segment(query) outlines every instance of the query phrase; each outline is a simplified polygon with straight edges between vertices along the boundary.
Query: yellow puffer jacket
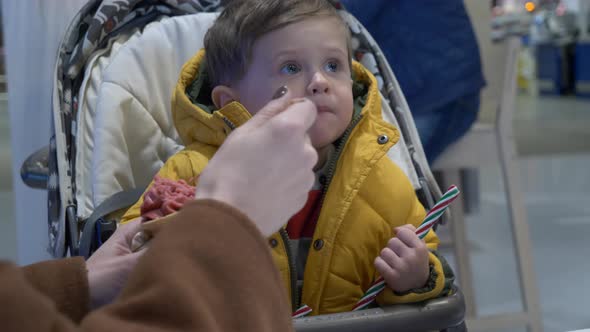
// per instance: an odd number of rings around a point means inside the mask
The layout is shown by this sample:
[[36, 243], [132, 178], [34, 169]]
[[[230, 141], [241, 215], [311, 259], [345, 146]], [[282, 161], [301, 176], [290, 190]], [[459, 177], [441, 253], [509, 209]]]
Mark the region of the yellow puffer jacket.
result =
[[[355, 81], [365, 86], [364, 106], [360, 115], [349, 129], [348, 138], [341, 145], [333, 176], [328, 186], [304, 272], [303, 293], [296, 296], [293, 277], [297, 275], [290, 267], [290, 256], [287, 251], [286, 231], [282, 230], [271, 237], [269, 241], [274, 259], [291, 297], [294, 308], [303, 302], [313, 309], [313, 314], [320, 314], [349, 311], [377, 277], [373, 262], [393, 234], [393, 228], [409, 223], [418, 226], [426, 214], [410, 182], [401, 169], [386, 156], [386, 152], [398, 141], [400, 135], [397, 129], [382, 119], [380, 98], [375, 78], [358, 63], [353, 63]], [[213, 112], [201, 102], [191, 102], [186, 89], [197, 89], [202, 99], [207, 99], [206, 80], [200, 68], [204, 58], [202, 50], [184, 65], [172, 101], [172, 108], [176, 127], [187, 148], [171, 157], [158, 173], [161, 177], [175, 180], [195, 178], [200, 173], [231, 130], [223, 118], [238, 126], [252, 117], [239, 103], [233, 102], [221, 109]], [[380, 305], [399, 303], [416, 302], [439, 296], [445, 287], [445, 276], [441, 262], [435, 253], [430, 252], [431, 273], [429, 283], [422, 289], [398, 295], [388, 288], [377, 297]], [[139, 217], [141, 199], [123, 216], [123, 222]], [[431, 231], [424, 241], [433, 252], [438, 246], [438, 237]]]

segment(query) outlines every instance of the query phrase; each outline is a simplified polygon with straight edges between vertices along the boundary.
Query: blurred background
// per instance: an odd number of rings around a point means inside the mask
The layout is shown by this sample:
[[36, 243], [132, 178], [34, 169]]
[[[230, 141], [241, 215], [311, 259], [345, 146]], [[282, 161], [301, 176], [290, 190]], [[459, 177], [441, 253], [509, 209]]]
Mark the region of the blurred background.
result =
[[[590, 0], [534, 1], [508, 0], [464, 0], [478, 39], [487, 85], [483, 91], [478, 125], [498, 126], [498, 105], [503, 97], [507, 47], [506, 38], [517, 35], [521, 45], [517, 50], [516, 95], [508, 134], [515, 144], [515, 182], [519, 196], [512, 202], [508, 196], [501, 158], [468, 169], [475, 170], [467, 184], [463, 212], [472, 287], [473, 309], [471, 314], [474, 330], [526, 331], [518, 324], [527, 319], [517, 315], [492, 323], [484, 318], [526, 310], [521, 294], [523, 287], [519, 283], [519, 266], [513, 239], [514, 217], [511, 211], [515, 204], [523, 204], [526, 229], [525, 246], [530, 245], [530, 262], [534, 274], [529, 276], [538, 296], [540, 326], [546, 331], [566, 331], [590, 327], [590, 267], [588, 237], [590, 228]], [[84, 1], [80, 0], [60, 1], [59, 7], [46, 0], [3, 0], [1, 9], [0, 64], [0, 258], [26, 264], [48, 258], [46, 192], [25, 187], [20, 178], [20, 167], [27, 156], [48, 143], [50, 121], [53, 66], [61, 35]], [[441, 234], [445, 251], [457, 271], [460, 261], [453, 250], [454, 233], [443, 227]], [[6, 59], [5, 43], [26, 51], [23, 56]], [[7, 75], [15, 78], [13, 85], [7, 85]]]
[[[510, 202], [517, 206], [522, 204], [529, 229], [534, 281], [538, 290], [542, 327], [545, 331], [568, 331], [590, 327], [590, 283], [586, 277], [590, 274], [590, 262], [587, 258], [590, 248], [585, 237], [590, 231], [590, 78], [590, 0], [540, 1], [492, 1], [491, 11], [481, 0], [465, 1], [478, 38], [487, 86], [483, 90], [479, 124], [496, 125], [498, 97], [502, 95], [504, 69], [506, 65], [505, 43], [493, 43], [512, 34], [522, 35], [517, 61], [517, 94], [511, 121], [516, 153], [517, 177], [513, 178], [519, 187], [522, 201]], [[501, 161], [483, 164], [479, 169], [479, 185], [475, 192], [479, 199], [470, 210], [468, 198], [465, 216], [465, 228], [470, 258], [476, 317], [510, 317], [488, 324], [484, 323], [471, 325], [493, 327], [489, 330], [508, 331], [526, 331], [524, 327], [509, 326], [520, 318], [508, 314], [522, 310], [525, 306], [518, 281], [518, 264], [516, 259], [506, 182], [502, 175]], [[452, 249], [446, 252], [452, 257]]]

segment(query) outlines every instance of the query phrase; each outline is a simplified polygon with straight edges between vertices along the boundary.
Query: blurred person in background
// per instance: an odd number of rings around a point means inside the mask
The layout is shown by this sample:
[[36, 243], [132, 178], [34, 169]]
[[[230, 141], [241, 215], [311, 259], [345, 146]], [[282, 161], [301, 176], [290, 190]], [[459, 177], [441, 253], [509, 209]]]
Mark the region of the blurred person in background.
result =
[[403, 0], [372, 0], [369, 6], [366, 1], [354, 0], [341, 0], [345, 8], [359, 20], [371, 34], [383, 51], [399, 82], [414, 118], [428, 161], [431, 165], [446, 148], [465, 134], [477, 119], [480, 103], [480, 91], [485, 86], [478, 44], [472, 25], [462, 0], [425, 0], [421, 1]]

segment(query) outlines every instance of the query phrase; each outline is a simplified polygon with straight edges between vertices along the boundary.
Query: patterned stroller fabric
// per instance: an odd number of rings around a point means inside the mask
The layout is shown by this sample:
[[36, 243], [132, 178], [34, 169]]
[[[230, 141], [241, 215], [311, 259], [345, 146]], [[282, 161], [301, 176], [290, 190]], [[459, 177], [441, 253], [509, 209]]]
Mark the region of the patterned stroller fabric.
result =
[[[54, 87], [53, 124], [53, 135], [50, 140], [48, 195], [49, 251], [54, 257], [63, 257], [66, 253], [66, 218], [72, 233], [78, 231], [75, 209], [76, 204], [75, 199], [76, 186], [74, 176], [76, 147], [73, 143], [76, 132], [77, 92], [84, 77], [85, 64], [92, 53], [105, 45], [119, 34], [135, 27], [142, 27], [161, 16], [173, 16], [216, 11], [220, 9], [220, 0], [94, 0], [88, 2], [73, 20], [66, 32], [58, 53], [56, 68], [56, 79]], [[72, 212], [65, 213], [68, 207], [73, 208]]]
[[[48, 195], [49, 251], [55, 257], [63, 257], [71, 243], [77, 241], [79, 232], [85, 221], [77, 214], [76, 189], [76, 141], [78, 102], [78, 92], [84, 79], [85, 69], [88, 59], [97, 51], [107, 46], [111, 40], [134, 28], [142, 28], [159, 18], [218, 11], [222, 8], [220, 0], [93, 0], [86, 5], [73, 20], [66, 33], [59, 50], [56, 68], [56, 77], [53, 100], [53, 135], [50, 141]], [[427, 209], [432, 205], [434, 200], [442, 195], [435, 183], [427, 163], [409, 110], [398, 84], [380, 49], [370, 35], [354, 17], [347, 13], [338, 0], [332, 0], [333, 5], [338, 9], [351, 30], [353, 51], [354, 58], [371, 71], [377, 79], [381, 92], [392, 111], [390, 115], [400, 129], [407, 148], [401, 156], [411, 169], [410, 179]]]

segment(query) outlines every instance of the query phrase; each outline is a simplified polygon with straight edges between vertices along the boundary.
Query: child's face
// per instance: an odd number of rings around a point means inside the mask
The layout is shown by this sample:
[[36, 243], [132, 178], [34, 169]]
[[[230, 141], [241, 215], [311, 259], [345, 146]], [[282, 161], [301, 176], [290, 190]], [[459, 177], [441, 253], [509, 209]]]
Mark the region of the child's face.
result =
[[235, 91], [239, 100], [251, 113], [255, 113], [268, 103], [277, 89], [287, 85], [292, 97], [308, 97], [318, 108], [317, 120], [309, 132], [314, 148], [320, 149], [330, 144], [342, 135], [351, 121], [353, 106], [351, 71], [349, 64], [346, 29], [336, 18], [319, 17], [309, 19], [289, 25], [262, 36], [253, 45], [251, 62], [245, 75], [235, 86]]

